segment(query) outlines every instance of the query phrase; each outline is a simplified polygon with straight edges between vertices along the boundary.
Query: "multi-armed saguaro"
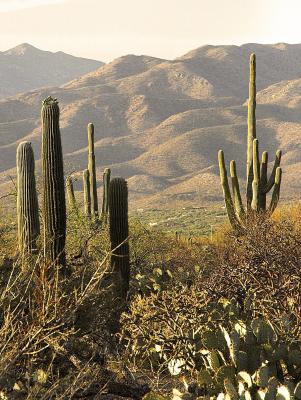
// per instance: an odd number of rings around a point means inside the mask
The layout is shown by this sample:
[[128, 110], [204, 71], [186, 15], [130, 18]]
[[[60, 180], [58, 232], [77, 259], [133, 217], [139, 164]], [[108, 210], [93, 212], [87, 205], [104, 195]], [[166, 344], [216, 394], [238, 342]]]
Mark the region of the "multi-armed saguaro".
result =
[[111, 248], [112, 253], [111, 260], [111, 265], [118, 278], [120, 297], [125, 298], [127, 294], [129, 286], [130, 269], [129, 256], [129, 247], [128, 238], [129, 234], [128, 219], [128, 193], [127, 182], [122, 178], [113, 178], [110, 183], [109, 190], [109, 224]]
[[94, 145], [94, 126], [91, 122], [88, 125], [88, 167], [90, 180], [91, 202], [91, 213], [96, 219], [98, 216], [98, 202], [97, 191], [96, 168], [95, 162]]
[[59, 122], [59, 116], [60, 112], [57, 100], [49, 97], [44, 100], [41, 113], [42, 123], [42, 158], [44, 217], [44, 231], [45, 233], [44, 242], [46, 257], [49, 261], [65, 265], [65, 252], [66, 226], [66, 214], [65, 191], [64, 181], [63, 160]]
[[36, 240], [40, 231], [39, 216], [38, 201], [36, 189], [35, 174], [35, 163], [33, 150], [30, 142], [22, 142], [18, 145], [16, 158], [17, 170], [17, 206], [18, 228], [18, 240], [20, 252], [31, 252], [36, 246]]
[[[247, 177], [246, 200], [246, 211], [243, 205], [241, 197], [235, 161], [230, 161], [230, 173], [232, 185], [232, 194], [229, 186], [223, 151], [219, 151], [218, 155], [221, 183], [223, 190], [226, 208], [230, 223], [235, 229], [244, 227], [248, 215], [254, 213], [267, 213], [270, 215], [275, 209], [279, 200], [282, 171], [280, 167], [281, 155], [281, 150], [277, 151], [273, 168], [270, 176], [268, 179], [268, 152], [262, 152], [261, 163], [259, 159], [258, 139], [256, 139], [256, 57], [253, 53], [250, 58], [250, 76], [249, 89], [248, 112], [248, 128], [247, 151]], [[268, 209], [266, 203], [266, 195], [273, 188], [271, 202]]]

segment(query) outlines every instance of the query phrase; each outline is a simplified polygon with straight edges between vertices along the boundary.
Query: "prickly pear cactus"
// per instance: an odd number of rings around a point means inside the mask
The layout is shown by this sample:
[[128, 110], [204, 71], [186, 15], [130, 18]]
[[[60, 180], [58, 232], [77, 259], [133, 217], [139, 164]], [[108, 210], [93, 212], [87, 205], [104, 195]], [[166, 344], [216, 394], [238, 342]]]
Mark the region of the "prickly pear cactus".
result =
[[45, 225], [44, 230], [44, 241], [46, 257], [50, 262], [65, 265], [65, 250], [66, 228], [66, 214], [65, 191], [64, 179], [63, 160], [60, 130], [59, 125], [59, 119], [60, 113], [57, 100], [49, 97], [44, 100], [41, 113], [42, 123], [42, 163], [43, 185], [43, 203], [44, 221]]
[[17, 172], [17, 207], [18, 229], [18, 236], [19, 252], [30, 252], [36, 248], [36, 240], [40, 232], [38, 201], [36, 189], [35, 172], [35, 163], [33, 150], [30, 142], [22, 142], [18, 145], [16, 158]]
[[[207, 396], [198, 398], [238, 400], [261, 400], [284, 400], [299, 399], [301, 395], [301, 383], [294, 383], [292, 376], [298, 382], [301, 378], [301, 343], [297, 342], [293, 344], [286, 343], [280, 340], [273, 325], [267, 320], [261, 317], [246, 322], [240, 319], [240, 306], [234, 302], [223, 300], [221, 304], [226, 314], [230, 316], [232, 330], [226, 329], [221, 325], [216, 329], [203, 329], [200, 333], [198, 346], [201, 350], [195, 354], [199, 364], [197, 376], [198, 390]], [[182, 366], [178, 374], [182, 373], [188, 365], [182, 360]]]

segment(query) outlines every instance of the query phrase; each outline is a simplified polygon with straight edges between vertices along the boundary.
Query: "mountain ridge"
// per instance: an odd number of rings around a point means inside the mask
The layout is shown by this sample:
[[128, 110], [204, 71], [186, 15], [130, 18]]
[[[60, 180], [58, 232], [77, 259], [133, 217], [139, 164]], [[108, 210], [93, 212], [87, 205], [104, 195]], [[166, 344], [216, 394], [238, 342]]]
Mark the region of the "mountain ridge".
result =
[[[38, 160], [40, 150], [40, 108], [42, 99], [50, 95], [59, 99], [61, 110], [61, 127], [66, 173], [72, 172], [77, 179], [76, 190], [82, 191], [81, 172], [87, 165], [87, 142], [86, 125], [92, 121], [95, 126], [95, 146], [99, 194], [101, 195], [102, 170], [106, 167], [111, 167], [113, 175], [121, 175], [128, 179], [132, 207], [178, 207], [218, 202], [222, 205], [222, 192], [220, 187], [217, 163], [217, 151], [222, 148], [228, 161], [236, 159], [239, 173], [243, 183], [245, 172], [247, 117], [246, 100], [248, 96], [249, 56], [254, 51], [257, 55], [257, 120], [260, 149], [269, 151], [271, 162], [278, 147], [283, 150], [283, 165], [284, 171], [282, 197], [286, 200], [300, 198], [301, 184], [298, 180], [298, 170], [301, 164], [301, 62], [301, 45], [291, 45], [281, 43], [273, 45], [248, 44], [241, 46], [206, 46], [193, 50], [174, 60], [166, 60], [148, 56], [124, 56], [68, 82], [58, 87], [38, 89], [5, 99], [0, 100], [0, 149], [1, 153], [0, 174], [0, 190], [7, 190], [9, 183], [9, 175], [14, 175], [14, 161], [16, 145], [22, 140], [31, 140]], [[37, 172], [41, 165], [37, 160]]]

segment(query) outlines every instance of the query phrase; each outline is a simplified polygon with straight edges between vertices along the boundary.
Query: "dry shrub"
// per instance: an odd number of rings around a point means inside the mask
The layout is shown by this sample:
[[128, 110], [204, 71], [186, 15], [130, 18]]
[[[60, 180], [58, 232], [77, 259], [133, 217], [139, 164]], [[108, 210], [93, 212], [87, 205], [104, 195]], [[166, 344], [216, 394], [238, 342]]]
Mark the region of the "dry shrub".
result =
[[[177, 284], [173, 288], [157, 293], [153, 293], [146, 297], [141, 296], [137, 296], [131, 305], [128, 312], [123, 314], [122, 318], [123, 328], [121, 338], [127, 345], [127, 350], [125, 356], [129, 358], [133, 364], [134, 368], [144, 367], [154, 371], [166, 368], [169, 361], [174, 358], [184, 358], [186, 361], [189, 357], [189, 352], [194, 350], [189, 346], [193, 344], [199, 328], [207, 323], [209, 313], [207, 300], [201, 292], [194, 287], [190, 288], [181, 284]], [[162, 361], [160, 358], [160, 353], [168, 356]]]
[[[209, 297], [216, 298], [223, 296], [230, 299], [235, 298], [241, 305], [247, 297], [251, 297], [258, 307], [258, 312], [277, 322], [281, 328], [285, 330], [285, 320], [289, 317], [296, 318], [296, 328], [299, 333], [301, 326], [301, 276], [300, 271], [301, 249], [301, 240], [300, 233], [294, 227], [294, 221], [284, 218], [279, 221], [275, 221], [262, 218], [253, 218], [248, 224], [244, 235], [229, 234], [223, 246], [218, 248], [216, 263], [209, 276], [199, 281], [199, 286], [206, 291]], [[295, 330], [291, 335], [297, 335]]]
[[[131, 220], [131, 272], [132, 276], [131, 287], [131, 292], [133, 296], [141, 292], [147, 294], [155, 288], [151, 281], [156, 285], [159, 284], [163, 289], [171, 288], [177, 283], [181, 283], [185, 285], [191, 286], [195, 281], [199, 275], [201, 270], [210, 271], [215, 262], [217, 247], [213, 241], [207, 240], [195, 240], [191, 245], [182, 240], [177, 241], [175, 235], [173, 235], [151, 230], [146, 228], [136, 220]], [[159, 273], [158, 279], [155, 277]]]
[[[86, 389], [95, 381], [101, 382], [104, 377], [101, 365], [102, 355], [106, 350], [109, 334], [105, 328], [110, 317], [109, 307], [106, 303], [106, 292], [101, 282], [105, 272], [105, 259], [95, 261], [89, 267], [77, 265], [66, 279], [57, 267], [45, 264], [41, 254], [15, 261], [2, 267], [0, 306], [1, 323], [0, 328], [0, 384], [5, 390], [9, 397], [47, 399], [53, 398], [60, 399], [70, 398], [81, 390]], [[89, 320], [89, 325], [85, 323]]]

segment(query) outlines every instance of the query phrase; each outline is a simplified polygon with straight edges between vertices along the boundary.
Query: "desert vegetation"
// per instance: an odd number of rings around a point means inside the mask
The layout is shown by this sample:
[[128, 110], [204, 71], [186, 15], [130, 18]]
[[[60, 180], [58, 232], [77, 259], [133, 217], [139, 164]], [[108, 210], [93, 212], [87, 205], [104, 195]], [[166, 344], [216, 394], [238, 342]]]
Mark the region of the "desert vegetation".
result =
[[[87, 168], [82, 171], [83, 199], [74, 191], [73, 176], [65, 176], [61, 141], [59, 104], [55, 98], [47, 97], [42, 104], [42, 180], [40, 190], [36, 182], [34, 154], [30, 142], [21, 142], [17, 148], [16, 214], [1, 208], [0, 240], [1, 273], [0, 281], [0, 399], [74, 399], [223, 400], [274, 400], [301, 399], [301, 278], [300, 269], [301, 247], [301, 208], [298, 204], [278, 207], [281, 179], [280, 152], [276, 152], [276, 159], [269, 179], [267, 152], [263, 153], [261, 163], [256, 135], [256, 70], [255, 55], [251, 55], [247, 153], [247, 183], [246, 208], [243, 204], [234, 161], [230, 162], [231, 189], [229, 185], [223, 153], [219, 153], [221, 182], [229, 223], [223, 223], [207, 236], [199, 234], [194, 223], [191, 235], [154, 229], [140, 221], [138, 215], [129, 215], [128, 185], [124, 177], [118, 177], [107, 167], [103, 174], [103, 193], [101, 207], [98, 200], [93, 123], [88, 124], [88, 142]], [[271, 204], [267, 207], [267, 193], [272, 189]]]

